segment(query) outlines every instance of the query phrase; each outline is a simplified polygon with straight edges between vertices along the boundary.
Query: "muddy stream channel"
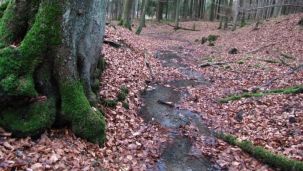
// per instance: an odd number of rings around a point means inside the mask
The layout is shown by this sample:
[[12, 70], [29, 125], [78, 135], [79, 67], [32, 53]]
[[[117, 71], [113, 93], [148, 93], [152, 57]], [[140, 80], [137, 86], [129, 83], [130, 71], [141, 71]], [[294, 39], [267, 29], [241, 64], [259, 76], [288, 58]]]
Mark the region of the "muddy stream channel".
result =
[[206, 171], [221, 170], [219, 167], [211, 163], [210, 160], [195, 149], [189, 137], [180, 134], [179, 128], [186, 125], [193, 124], [199, 129], [199, 133], [204, 136], [207, 136], [213, 139], [212, 133], [207, 127], [199, 114], [185, 109], [180, 109], [176, 107], [182, 100], [188, 96], [188, 92], [186, 92], [186, 87], [190, 86], [192, 87], [211, 84], [206, 80], [204, 79], [202, 74], [193, 70], [186, 64], [185, 60], [187, 61], [193, 59], [189, 53], [184, 53], [184, 49], [180, 47], [169, 50], [158, 51], [155, 56], [159, 59], [164, 67], [175, 67], [188, 79], [171, 81], [163, 84], [152, 84], [142, 93], [141, 98], [143, 99], [144, 105], [141, 109], [140, 114], [146, 122], [156, 122], [169, 130], [169, 135], [172, 140], [164, 145], [162, 154], [155, 167], [149, 170], [162, 171]]

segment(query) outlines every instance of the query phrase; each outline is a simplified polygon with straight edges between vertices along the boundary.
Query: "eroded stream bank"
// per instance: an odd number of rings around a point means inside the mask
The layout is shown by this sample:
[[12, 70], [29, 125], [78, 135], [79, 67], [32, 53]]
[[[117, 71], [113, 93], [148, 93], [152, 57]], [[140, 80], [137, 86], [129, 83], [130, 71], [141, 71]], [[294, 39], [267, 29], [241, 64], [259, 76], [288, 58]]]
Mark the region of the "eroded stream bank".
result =
[[186, 87], [191, 87], [211, 84], [206, 80], [205, 80], [202, 74], [190, 68], [186, 63], [194, 58], [189, 59], [190, 55], [181, 53], [182, 48], [178, 50], [173, 50], [157, 51], [156, 56], [161, 62], [164, 67], [173, 67], [178, 69], [187, 79], [181, 80], [175, 80], [161, 84], [155, 84], [149, 85], [147, 89], [142, 94], [144, 105], [141, 109], [141, 115], [146, 122], [155, 122], [168, 129], [170, 133], [169, 134], [171, 141], [164, 145], [162, 154], [155, 167], [150, 170], [169, 171], [193, 171], [216, 170], [221, 170], [220, 168], [210, 162], [208, 158], [202, 155], [195, 150], [189, 137], [181, 134], [179, 128], [188, 125], [192, 124], [198, 128], [201, 135], [209, 137], [209, 139], [215, 139], [212, 135], [212, 131], [207, 128], [199, 114], [186, 109], [181, 109], [176, 106], [189, 94], [186, 91]]

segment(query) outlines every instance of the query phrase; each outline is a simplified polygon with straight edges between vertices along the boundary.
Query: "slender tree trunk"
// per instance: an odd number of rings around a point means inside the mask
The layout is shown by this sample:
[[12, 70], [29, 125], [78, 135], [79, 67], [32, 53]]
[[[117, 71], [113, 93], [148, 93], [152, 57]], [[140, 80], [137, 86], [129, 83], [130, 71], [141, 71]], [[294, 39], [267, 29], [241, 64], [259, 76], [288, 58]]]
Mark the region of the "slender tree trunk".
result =
[[176, 3], [176, 9], [175, 24], [175, 29], [178, 29], [179, 27], [179, 21], [180, 7], [180, 0], [177, 0]]
[[142, 0], [142, 11], [140, 19], [140, 22], [136, 32], [136, 34], [140, 35], [139, 34], [141, 33], [143, 26], [144, 28], [145, 23], [145, 19], [146, 9], [148, 2], [148, 0]]
[[168, 19], [169, 5], [169, 1], [167, 0], [166, 3], [166, 8], [165, 19], [167, 20]]
[[[105, 21], [105, 0], [86, 0], [84, 4], [82, 0], [71, 0], [67, 1], [59, 0], [25, 0], [23, 1], [11, 0], [0, 22], [0, 40], [1, 44], [0, 55], [0, 126], [13, 133], [15, 137], [35, 136], [39, 135], [52, 126], [55, 122], [60, 125], [66, 126], [70, 126], [76, 135], [96, 143], [103, 143], [105, 139], [105, 125], [104, 116], [96, 109], [90, 106], [96, 104], [99, 84], [98, 83], [98, 78], [103, 67], [101, 57], [100, 50], [103, 38]], [[16, 46], [9, 46], [14, 43]]]
[[210, 21], [214, 21], [215, 17], [215, 0], [212, 0], [211, 3], [210, 10], [209, 19]]
[[164, 5], [162, 1], [161, 3], [161, 0], [158, 0], [157, 7], [157, 9], [156, 18], [159, 23], [163, 18], [162, 17], [163, 13], [163, 9]]
[[239, 4], [239, 0], [236, 0], [235, 3], [235, 8], [233, 20], [233, 24], [232, 31], [235, 31], [236, 29], [239, 16], [239, 11], [240, 5]]
[[122, 25], [124, 27], [125, 27], [131, 30], [131, 15], [133, 0], [125, 0], [123, 7], [122, 20], [121, 18], [120, 25]]

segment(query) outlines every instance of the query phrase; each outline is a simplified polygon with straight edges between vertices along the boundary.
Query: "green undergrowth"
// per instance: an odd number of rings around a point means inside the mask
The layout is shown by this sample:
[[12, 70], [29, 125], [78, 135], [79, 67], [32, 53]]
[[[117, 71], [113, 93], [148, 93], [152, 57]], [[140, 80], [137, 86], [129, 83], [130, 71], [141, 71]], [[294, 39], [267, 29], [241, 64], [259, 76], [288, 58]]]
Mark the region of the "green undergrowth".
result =
[[71, 121], [72, 129], [75, 134], [90, 141], [95, 143], [102, 144], [105, 140], [105, 121], [104, 117], [102, 113], [96, 109], [91, 107], [89, 102], [84, 93], [83, 87], [80, 82], [74, 82], [70, 81], [72, 82], [67, 82], [60, 86], [60, 91], [62, 98], [61, 106], [63, 114], [62, 114], [67, 120]]
[[260, 97], [267, 96], [265, 95], [278, 94], [298, 94], [303, 92], [303, 85], [299, 85], [299, 86], [290, 87], [282, 89], [268, 90], [269, 91], [258, 92], [252, 93], [254, 92], [247, 92], [247, 93], [231, 95], [222, 99], [219, 100], [220, 103], [227, 103], [231, 101], [234, 101], [239, 100], [243, 98]]
[[106, 107], [110, 107], [113, 108], [117, 106], [118, 102], [122, 102], [122, 106], [126, 109], [129, 109], [129, 105], [126, 101], [127, 97], [129, 93], [129, 91], [127, 87], [126, 86], [122, 86], [119, 91], [116, 98], [114, 99], [103, 99], [101, 100], [101, 104]]
[[207, 37], [202, 37], [201, 42], [201, 44], [203, 44], [207, 42], [209, 42], [208, 46], [209, 45], [210, 46], [214, 46], [215, 45], [215, 41], [217, 40], [219, 36], [217, 35], [210, 35]]
[[241, 141], [236, 137], [232, 135], [228, 134], [220, 133], [215, 135], [217, 136], [217, 137], [232, 145], [236, 146], [240, 148], [245, 152], [249, 154], [261, 162], [270, 166], [277, 169], [284, 171], [303, 171], [303, 162], [287, 158], [286, 156], [276, 154], [260, 146], [255, 146], [252, 142], [248, 141]]

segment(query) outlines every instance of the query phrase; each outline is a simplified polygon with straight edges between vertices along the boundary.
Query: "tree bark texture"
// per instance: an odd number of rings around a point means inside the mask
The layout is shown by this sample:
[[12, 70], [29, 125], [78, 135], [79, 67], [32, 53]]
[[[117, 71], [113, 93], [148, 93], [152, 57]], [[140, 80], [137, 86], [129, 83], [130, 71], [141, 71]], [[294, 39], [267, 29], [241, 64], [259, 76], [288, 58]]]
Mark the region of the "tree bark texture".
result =
[[76, 135], [95, 143], [103, 143], [105, 139], [105, 122], [103, 114], [95, 108], [90, 106], [96, 104], [98, 100], [97, 96], [99, 85], [98, 79], [104, 67], [104, 62], [101, 56], [101, 49], [104, 31], [105, 21], [105, 1], [103, 0], [23, 0], [11, 0], [5, 10], [0, 23], [0, 126], [13, 133], [15, 137], [37, 136], [55, 124], [65, 126], [69, 125]]

